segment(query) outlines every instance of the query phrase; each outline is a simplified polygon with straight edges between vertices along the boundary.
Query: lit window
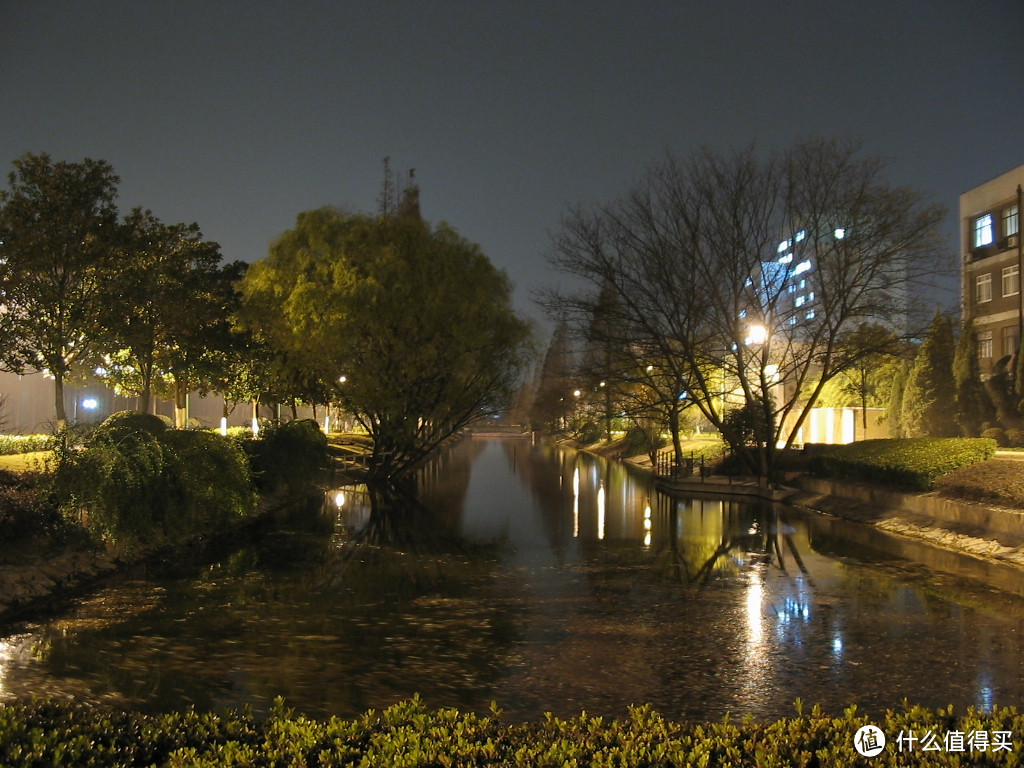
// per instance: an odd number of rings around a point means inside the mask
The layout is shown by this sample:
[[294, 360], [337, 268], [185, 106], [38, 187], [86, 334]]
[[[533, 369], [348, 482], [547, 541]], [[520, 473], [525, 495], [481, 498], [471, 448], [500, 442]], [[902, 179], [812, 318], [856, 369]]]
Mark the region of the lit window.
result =
[[834, 237], [838, 240], [845, 239], [845, 228], [836, 228], [834, 231]]
[[792, 242], [791, 240], [785, 240], [780, 243], [777, 250], [778, 253], [783, 253], [791, 246]]
[[981, 247], [991, 245], [994, 240], [993, 218], [991, 214], [986, 214], [975, 219], [974, 224], [974, 247]]
[[788, 253], [777, 260], [779, 264], [788, 264], [792, 262], [793, 257], [793, 253]]
[[803, 306], [806, 300], [805, 296], [801, 295], [802, 296], [798, 296], [795, 300], [795, 307], [799, 307]]
[[976, 333], [979, 359], [988, 359], [992, 357], [993, 348], [992, 343], [992, 330], [983, 330]]
[[739, 315], [741, 319], [746, 317], [747, 316], [747, 312], [744, 308], [744, 310], [740, 310]]
[[976, 303], [982, 303], [991, 301], [992, 297], [992, 281], [990, 272], [976, 277]]
[[813, 291], [808, 293], [808, 301], [814, 301], [815, 295]]
[[1002, 231], [1004, 236], [1008, 237], [1019, 233], [1019, 208], [1016, 204], [1002, 210]]
[[791, 294], [796, 292], [797, 289], [795, 285], [791, 284], [787, 286], [787, 292]]
[[1019, 326], [1015, 323], [1012, 325], [1001, 328], [1002, 356], [1010, 356], [1017, 353], [1019, 345]]
[[795, 269], [795, 274], [801, 274], [811, 269], [811, 263], [809, 260], [805, 260], [797, 265]]
[[799, 242], [803, 241], [806, 237], [806, 230], [802, 230], [797, 232], [795, 236], [795, 242]]
[[806, 313], [806, 319], [811, 320], [809, 319], [814, 319], [815, 315], [815, 310], [811, 310]]
[[801, 290], [806, 288], [806, 279], [801, 279], [799, 285], [799, 286]]
[[1019, 265], [1011, 265], [1002, 269], [1002, 296], [1011, 296], [1019, 294], [1020, 287], [1019, 278]]

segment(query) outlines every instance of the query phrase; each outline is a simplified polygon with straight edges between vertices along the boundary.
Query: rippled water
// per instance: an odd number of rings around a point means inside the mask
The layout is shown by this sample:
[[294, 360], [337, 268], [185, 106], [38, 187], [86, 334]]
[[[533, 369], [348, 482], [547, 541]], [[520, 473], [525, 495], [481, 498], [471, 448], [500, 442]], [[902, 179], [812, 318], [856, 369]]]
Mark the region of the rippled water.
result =
[[865, 527], [790, 509], [713, 500], [674, 499], [656, 492], [646, 477], [594, 457], [520, 440], [466, 439], [420, 476], [419, 503], [380, 504], [362, 488], [331, 488], [322, 502], [296, 512], [271, 533], [203, 565], [177, 561], [116, 579], [53, 616], [13, 627], [0, 640], [0, 700], [46, 693], [158, 711], [188, 706], [266, 710], [276, 696], [310, 716], [353, 715], [420, 693], [428, 704], [485, 711], [493, 699], [515, 719], [588, 712], [621, 717], [630, 703], [649, 703], [669, 718], [716, 719], [728, 712], [766, 718], [792, 714], [796, 697], [835, 713], [852, 703], [876, 713], [906, 698], [929, 706], [1019, 704], [1024, 686], [1021, 663], [1024, 616], [1020, 574], [885, 536]]

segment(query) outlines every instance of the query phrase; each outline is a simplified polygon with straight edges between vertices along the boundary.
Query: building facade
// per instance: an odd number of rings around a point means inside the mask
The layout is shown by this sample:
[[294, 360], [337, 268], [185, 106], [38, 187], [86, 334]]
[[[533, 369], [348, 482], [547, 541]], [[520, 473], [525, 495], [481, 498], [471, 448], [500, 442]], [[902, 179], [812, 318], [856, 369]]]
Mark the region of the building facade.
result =
[[1021, 200], [1024, 183], [1024, 164], [960, 195], [959, 208], [962, 266], [962, 308], [964, 320], [973, 319], [978, 345], [980, 365], [983, 377], [991, 376], [996, 367], [1008, 365], [1020, 346], [1024, 301], [1021, 290], [1022, 250], [1020, 227]]

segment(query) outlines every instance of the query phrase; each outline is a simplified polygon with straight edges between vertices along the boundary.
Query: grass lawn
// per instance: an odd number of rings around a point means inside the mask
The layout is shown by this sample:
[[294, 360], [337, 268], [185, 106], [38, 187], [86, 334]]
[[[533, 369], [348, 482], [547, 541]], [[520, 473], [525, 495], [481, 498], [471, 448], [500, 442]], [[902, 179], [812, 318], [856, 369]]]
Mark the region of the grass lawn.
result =
[[39, 451], [26, 453], [7, 455], [0, 455], [0, 469], [14, 472], [41, 471], [45, 469], [46, 462], [52, 455], [52, 451]]

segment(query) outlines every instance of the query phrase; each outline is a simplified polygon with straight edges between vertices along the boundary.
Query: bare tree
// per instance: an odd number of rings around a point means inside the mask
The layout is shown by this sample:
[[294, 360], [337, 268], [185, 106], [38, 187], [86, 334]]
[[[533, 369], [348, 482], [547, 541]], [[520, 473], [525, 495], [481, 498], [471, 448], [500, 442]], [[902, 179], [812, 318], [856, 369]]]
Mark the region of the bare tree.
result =
[[[773, 475], [779, 450], [793, 445], [809, 409], [830, 379], [891, 342], [890, 335], [865, 336], [856, 332], [864, 323], [876, 323], [909, 335], [915, 297], [933, 295], [919, 289], [940, 271], [937, 227], [944, 213], [917, 192], [889, 185], [884, 179], [885, 163], [877, 158], [861, 158], [857, 145], [813, 140], [766, 159], [751, 149], [726, 156], [705, 150], [685, 159], [671, 156], [616, 202], [590, 210], [578, 208], [568, 213], [554, 241], [553, 265], [593, 286], [577, 295], [551, 294], [545, 303], [569, 315], [583, 313], [601, 290], [613, 290], [619, 330], [634, 349], [644, 350], [682, 386], [707, 419], [718, 428], [752, 473], [766, 480]], [[730, 404], [748, 419], [729, 416]]]

